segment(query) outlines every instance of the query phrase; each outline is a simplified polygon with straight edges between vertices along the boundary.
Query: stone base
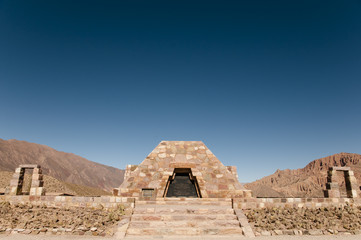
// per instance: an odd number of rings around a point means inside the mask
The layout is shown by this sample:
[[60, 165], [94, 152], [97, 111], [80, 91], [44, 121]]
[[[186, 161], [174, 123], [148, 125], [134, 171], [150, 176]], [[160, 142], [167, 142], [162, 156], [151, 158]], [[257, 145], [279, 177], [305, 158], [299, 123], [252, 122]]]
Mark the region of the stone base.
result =
[[31, 187], [30, 190], [30, 195], [33, 196], [41, 196], [45, 195], [45, 191], [44, 187]]
[[330, 198], [339, 198], [341, 197], [340, 192], [339, 190], [326, 190], [325, 193], [325, 197]]
[[10, 186], [8, 194], [11, 195], [19, 195], [21, 193], [21, 189], [19, 190], [20, 189], [16, 186]]

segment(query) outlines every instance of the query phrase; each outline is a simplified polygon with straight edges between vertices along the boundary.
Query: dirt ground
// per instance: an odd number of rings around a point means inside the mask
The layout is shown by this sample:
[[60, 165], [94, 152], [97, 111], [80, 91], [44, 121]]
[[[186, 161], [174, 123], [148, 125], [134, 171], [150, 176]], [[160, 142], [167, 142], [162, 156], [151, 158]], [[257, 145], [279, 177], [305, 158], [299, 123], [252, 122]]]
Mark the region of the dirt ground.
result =
[[[73, 239], [78, 240], [110, 240], [116, 238], [101, 237], [79, 236], [63, 235], [65, 236], [32, 235], [14, 234], [9, 235], [0, 235], [0, 239], [13, 240], [25, 240], [23, 239], [30, 240], [69, 240]], [[290, 236], [284, 235], [286, 236], [277, 236], [263, 237], [265, 236], [253, 238], [253, 240], [289, 240], [287, 239], [294, 240], [335, 240], [361, 240], [361, 235], [344, 235], [330, 236], [332, 235], [324, 236]], [[141, 240], [139, 239], [146, 240], [164, 239], [179, 240], [207, 240], [211, 239], [232, 240], [240, 239], [243, 240], [247, 240], [250, 238], [240, 237], [235, 237], [205, 236], [201, 236], [193, 237], [189, 236], [185, 237], [147, 237], [126, 237], [125, 240]]]

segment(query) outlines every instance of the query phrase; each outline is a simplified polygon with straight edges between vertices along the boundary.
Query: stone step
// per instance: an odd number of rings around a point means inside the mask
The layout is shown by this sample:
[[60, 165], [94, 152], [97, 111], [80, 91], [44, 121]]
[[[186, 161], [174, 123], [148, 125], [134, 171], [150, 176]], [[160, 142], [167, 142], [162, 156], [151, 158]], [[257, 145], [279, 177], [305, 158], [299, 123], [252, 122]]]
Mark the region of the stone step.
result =
[[222, 240], [236, 240], [245, 239], [245, 236], [244, 236], [237, 234], [228, 234], [226, 235], [200, 235], [196, 236], [194, 235], [190, 236], [176, 235], [169, 235], [165, 236], [161, 235], [143, 236], [135, 235], [127, 235], [125, 236], [125, 240], [153, 240], [158, 239], [163, 240], [161, 239], [172, 240]]
[[138, 201], [137, 200], [136, 205], [147, 205], [151, 204], [156, 205], [187, 205], [191, 204], [196, 205], [202, 205], [223, 206], [227, 206], [232, 207], [232, 200], [229, 198], [222, 199], [202, 198], [157, 198], [156, 200], [146, 201]]
[[196, 236], [194, 235], [190, 236], [176, 235], [166, 235], [168, 236], [160, 235], [143, 236], [137, 235], [126, 235], [124, 239], [127, 240], [153, 240], [157, 239], [160, 240], [164, 239], [169, 240], [236, 240], [245, 239], [245, 236], [237, 234], [228, 234], [226, 235], [200, 235]]
[[230, 227], [239, 228], [240, 226], [239, 221], [237, 220], [222, 220], [200, 221], [194, 220], [192, 221], [188, 220], [166, 221], [133, 221], [133, 218], [130, 223], [129, 227], [134, 228], [183, 228], [188, 227], [205, 228], [209, 228]]
[[240, 237], [244, 234], [242, 228], [233, 208], [231, 199], [214, 199], [180, 198], [159, 198], [154, 201], [136, 201], [132, 216], [126, 234], [129, 237], [133, 236], [137, 237], [146, 236], [182, 236], [221, 236]]
[[180, 205], [174, 204], [149, 204], [137, 205], [134, 207], [139, 208], [150, 208], [148, 207], [157, 208], [172, 208], [176, 209], [183, 208], [191, 208], [200, 209], [204, 208], [211, 209], [228, 209], [233, 208], [229, 206], [217, 205], [201, 205], [189, 203], [189, 204]]
[[190, 220], [204, 221], [219, 220], [237, 220], [237, 216], [236, 215], [232, 213], [233, 214], [204, 214], [200, 215], [190, 214], [164, 214], [160, 215], [152, 214], [133, 214], [132, 217], [132, 221], [169, 221]]
[[159, 201], [160, 200], [169, 201], [180, 202], [184, 201], [188, 202], [197, 201], [203, 201], [220, 202], [224, 202], [226, 201], [231, 202], [232, 200], [232, 198], [193, 198], [175, 197], [165, 197], [163, 198], [156, 198], [155, 200]]
[[164, 228], [137, 228], [129, 227], [127, 231], [127, 236], [138, 235], [142, 235], [146, 236], [153, 235], [159, 235], [163, 236], [174, 235], [230, 235], [237, 234], [242, 235], [243, 233], [242, 229], [239, 227], [229, 227], [207, 228], [186, 227], [182, 228], [168, 228], [170, 227]]
[[148, 206], [146, 207], [135, 207], [133, 214], [173, 214], [171, 215], [178, 214], [198, 214], [202, 215], [207, 214], [205, 215], [216, 214], [234, 214], [234, 210], [231, 208], [218, 208], [211, 206], [213, 207], [204, 207], [182, 206], [171, 206], [173, 207], [168, 206], [166, 207]]

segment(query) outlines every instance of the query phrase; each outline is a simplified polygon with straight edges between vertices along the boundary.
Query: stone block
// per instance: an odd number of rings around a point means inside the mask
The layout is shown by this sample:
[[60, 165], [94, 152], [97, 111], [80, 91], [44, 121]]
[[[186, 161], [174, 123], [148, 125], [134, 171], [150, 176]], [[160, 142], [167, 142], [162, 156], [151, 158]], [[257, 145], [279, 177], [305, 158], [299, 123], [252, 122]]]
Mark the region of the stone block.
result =
[[285, 235], [295, 235], [295, 234], [294, 230], [284, 230], [283, 233]]
[[35, 196], [40, 196], [45, 195], [45, 191], [43, 187], [31, 187], [30, 190], [30, 195]]
[[327, 190], [327, 197], [330, 198], [340, 198], [340, 191], [338, 190]]
[[17, 173], [15, 172], [12, 177], [12, 179], [23, 179], [23, 174], [19, 173]]
[[114, 195], [112, 196], [118, 196], [120, 193], [120, 189], [118, 188], [113, 188], [112, 194]]
[[338, 190], [339, 188], [339, 184], [336, 182], [337, 183], [333, 182], [330, 182], [326, 183], [326, 189], [333, 190]]
[[36, 164], [23, 164], [19, 166], [19, 168], [28, 169], [40, 168], [40, 165]]
[[42, 169], [40, 168], [34, 168], [33, 170], [33, 174], [42, 174]]
[[24, 174], [24, 169], [22, 168], [16, 168], [15, 171], [15, 173], [22, 174]]
[[43, 187], [44, 183], [44, 181], [42, 180], [32, 180], [31, 185], [32, 188], [37, 187]]
[[350, 167], [340, 167], [335, 166], [328, 168], [331, 169], [334, 171], [347, 171], [351, 170]]
[[32, 177], [32, 181], [37, 180], [43, 180], [43, 175], [41, 174], [37, 174], [33, 173]]
[[271, 236], [271, 232], [269, 231], [263, 230], [265, 231], [261, 231], [260, 235], [261, 233], [261, 236]]
[[9, 195], [19, 195], [21, 193], [21, 189], [17, 187], [10, 187]]
[[350, 198], [357, 198], [358, 196], [357, 190], [350, 190], [348, 191], [347, 192], [347, 196]]
[[323, 235], [323, 231], [319, 229], [310, 229], [309, 231], [308, 229], [308, 234], [304, 234], [307, 235]]
[[22, 184], [20, 183], [23, 182], [18, 180], [20, 179], [11, 179], [10, 182], [10, 186], [12, 187], [16, 187]]

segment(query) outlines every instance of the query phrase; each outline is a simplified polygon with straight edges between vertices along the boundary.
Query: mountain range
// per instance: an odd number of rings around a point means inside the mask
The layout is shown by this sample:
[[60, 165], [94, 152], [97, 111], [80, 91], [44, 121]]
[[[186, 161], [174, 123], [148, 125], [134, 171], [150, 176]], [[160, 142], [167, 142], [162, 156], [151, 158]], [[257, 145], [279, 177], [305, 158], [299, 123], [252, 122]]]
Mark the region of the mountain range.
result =
[[[245, 184], [246, 188], [253, 190], [254, 196], [259, 197], [324, 197], [323, 190], [326, 189], [327, 175], [328, 168], [332, 166], [344, 166], [351, 167], [360, 186], [361, 184], [361, 155], [353, 153], [339, 153], [330, 156], [314, 160], [303, 168], [294, 170], [287, 169], [285, 170], [278, 170], [273, 174], [258, 180], [251, 183]], [[341, 171], [337, 181], [340, 183], [340, 190], [346, 192], [344, 178]]]
[[[47, 146], [29, 142], [16, 140], [6, 140], [0, 139], [0, 170], [2, 182], [0, 188], [5, 188], [4, 178], [8, 182], [12, 172], [21, 164], [40, 164], [43, 170], [43, 174], [49, 176], [45, 179], [50, 179], [53, 184], [52, 191], [64, 191], [76, 194], [93, 195], [103, 194], [102, 190], [109, 192], [114, 188], [119, 187], [123, 181], [124, 175], [124, 170], [93, 162], [74, 154], [59, 151]], [[243, 185], [248, 189], [252, 190], [255, 197], [323, 197], [323, 193], [327, 180], [327, 171], [330, 166], [348, 166], [354, 171], [356, 178], [361, 186], [361, 155], [354, 153], [339, 153], [329, 156], [311, 161], [308, 165], [303, 168], [293, 170], [289, 169], [283, 170], [278, 170], [273, 174], [253, 182]], [[341, 189], [345, 189], [344, 177], [340, 175], [338, 179], [341, 185]], [[86, 191], [81, 191], [81, 189], [89, 189]]]
[[124, 170], [119, 169], [94, 162], [88, 160], [75, 154], [58, 151], [50, 147], [39, 144], [16, 140], [6, 140], [0, 139], [0, 170], [9, 172], [13, 172], [20, 164], [40, 164], [43, 170], [43, 174], [50, 176], [64, 182], [102, 189], [110, 192], [112, 188], [119, 187], [123, 180], [124, 174]]

